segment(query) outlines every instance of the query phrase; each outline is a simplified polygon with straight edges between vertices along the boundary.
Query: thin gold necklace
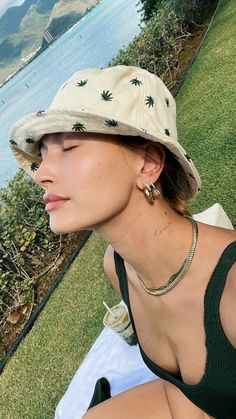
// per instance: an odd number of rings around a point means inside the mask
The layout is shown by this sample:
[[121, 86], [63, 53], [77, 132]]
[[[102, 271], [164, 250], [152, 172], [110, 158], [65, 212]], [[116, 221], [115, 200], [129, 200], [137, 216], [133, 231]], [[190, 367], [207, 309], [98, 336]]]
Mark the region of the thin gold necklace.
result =
[[193, 258], [196, 248], [198, 237], [198, 227], [196, 221], [191, 217], [185, 216], [192, 222], [193, 228], [193, 235], [191, 247], [189, 253], [187, 257], [184, 261], [179, 271], [172, 275], [168, 280], [165, 285], [162, 286], [158, 288], [147, 288], [144, 283], [140, 276], [137, 273], [139, 281], [143, 288], [147, 293], [155, 296], [159, 296], [165, 294], [175, 287], [183, 277], [185, 275], [189, 268]]

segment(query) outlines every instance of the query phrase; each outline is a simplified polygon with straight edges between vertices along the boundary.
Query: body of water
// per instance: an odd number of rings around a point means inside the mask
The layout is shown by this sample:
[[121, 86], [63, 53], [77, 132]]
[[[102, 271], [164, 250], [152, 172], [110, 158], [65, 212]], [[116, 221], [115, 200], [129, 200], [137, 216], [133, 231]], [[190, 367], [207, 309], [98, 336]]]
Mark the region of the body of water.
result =
[[15, 175], [19, 167], [8, 145], [8, 136], [11, 125], [17, 120], [26, 114], [47, 108], [60, 85], [76, 71], [80, 69], [92, 67], [105, 67], [121, 48], [127, 45], [140, 31], [140, 15], [138, 11], [137, 0], [104, 0], [56, 41], [46, 50], [0, 89], [0, 188], [7, 186], [7, 182]]

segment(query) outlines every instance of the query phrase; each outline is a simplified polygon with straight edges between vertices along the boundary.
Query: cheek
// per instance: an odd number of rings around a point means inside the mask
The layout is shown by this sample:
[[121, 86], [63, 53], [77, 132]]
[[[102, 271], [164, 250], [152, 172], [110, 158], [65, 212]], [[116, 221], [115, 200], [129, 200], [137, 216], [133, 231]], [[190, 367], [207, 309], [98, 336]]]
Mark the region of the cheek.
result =
[[[70, 177], [72, 181], [76, 180], [79, 186], [84, 190], [106, 185], [109, 179], [115, 179], [118, 174], [118, 168], [117, 164], [113, 164], [113, 162], [105, 162], [101, 159], [89, 158], [86, 159], [76, 159], [73, 165], [72, 165], [66, 169], [70, 172]], [[74, 170], [71, 170], [73, 166]]]
[[100, 160], [84, 162], [81, 166], [82, 173], [79, 184], [83, 193], [87, 196], [91, 203], [97, 202], [95, 203], [101, 207], [116, 206], [120, 203], [121, 207], [129, 197], [133, 180], [130, 172], [119, 159], [112, 159], [108, 162], [104, 162], [101, 158]]
[[109, 171], [109, 167], [105, 166], [101, 161], [91, 159], [87, 159], [76, 163], [75, 171], [71, 171], [70, 175], [72, 183], [76, 182], [78, 186], [79, 190], [85, 192], [89, 194], [92, 193], [96, 193], [96, 190], [101, 188], [101, 187], [105, 186], [108, 176]]
[[131, 168], [124, 159], [123, 155], [119, 154], [115, 148], [111, 150], [103, 149], [97, 149], [95, 154], [89, 153], [79, 148], [78, 153], [73, 153], [63, 167], [63, 176], [66, 183], [65, 186], [71, 196], [82, 205], [99, 205], [100, 208], [107, 205], [118, 205], [119, 200], [122, 206], [130, 193], [134, 183], [134, 175]]

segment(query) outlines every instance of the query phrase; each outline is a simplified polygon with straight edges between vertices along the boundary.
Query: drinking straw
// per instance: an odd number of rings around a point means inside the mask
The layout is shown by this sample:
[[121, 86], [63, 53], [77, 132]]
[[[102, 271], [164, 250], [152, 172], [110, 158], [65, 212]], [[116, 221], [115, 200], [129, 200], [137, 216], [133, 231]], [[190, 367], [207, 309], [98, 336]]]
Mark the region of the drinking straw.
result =
[[103, 303], [106, 308], [114, 318], [116, 317], [112, 311], [104, 301], [103, 302]]

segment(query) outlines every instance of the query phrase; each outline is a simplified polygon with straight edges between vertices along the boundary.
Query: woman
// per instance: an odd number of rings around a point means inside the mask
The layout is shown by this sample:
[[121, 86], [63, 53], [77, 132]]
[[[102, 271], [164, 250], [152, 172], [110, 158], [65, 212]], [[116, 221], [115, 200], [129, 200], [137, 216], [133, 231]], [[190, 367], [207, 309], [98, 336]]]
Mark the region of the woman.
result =
[[235, 262], [236, 258], [235, 232], [194, 222], [189, 213], [187, 201], [200, 190], [200, 180], [192, 160], [177, 141], [175, 102], [169, 91], [158, 77], [138, 67], [117, 66], [104, 69], [88, 69], [77, 72], [60, 88], [48, 110], [29, 115], [17, 122], [11, 130], [10, 140], [13, 151], [20, 165], [45, 191], [44, 199], [50, 219], [50, 227], [54, 233], [67, 233], [85, 229], [96, 231], [109, 243], [104, 259], [104, 268], [115, 289], [123, 298], [128, 305], [144, 361], [160, 379], [137, 387], [109, 399], [88, 410], [84, 418], [122, 419], [135, 418], [187, 419], [204, 418], [231, 419], [236, 418], [236, 332], [235, 324], [236, 308]]

